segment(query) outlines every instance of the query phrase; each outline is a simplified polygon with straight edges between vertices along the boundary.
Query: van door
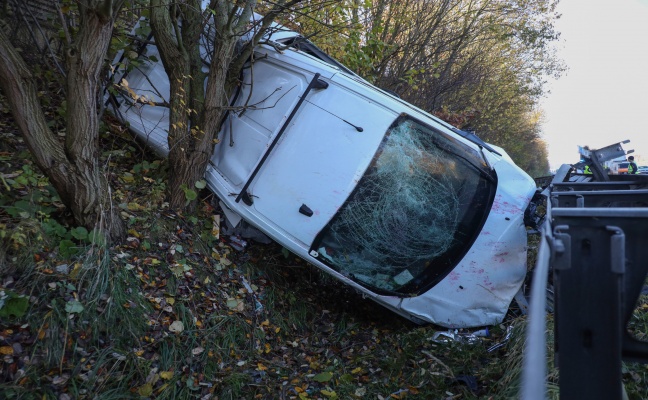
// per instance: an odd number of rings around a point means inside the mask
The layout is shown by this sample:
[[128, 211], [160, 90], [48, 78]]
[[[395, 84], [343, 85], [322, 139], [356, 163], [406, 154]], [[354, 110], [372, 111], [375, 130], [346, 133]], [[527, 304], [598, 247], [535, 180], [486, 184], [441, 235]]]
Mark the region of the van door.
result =
[[242, 187], [297, 102], [314, 74], [303, 71], [291, 71], [267, 58], [253, 62], [252, 66], [246, 68], [243, 82], [237, 95], [234, 110], [230, 111], [228, 118], [224, 123], [219, 136], [220, 143], [216, 146], [211, 160], [213, 166], [231, 183], [233, 192]]
[[397, 113], [344, 85], [324, 79], [329, 84], [327, 88], [311, 91], [296, 113], [280, 140], [249, 187], [248, 192], [251, 196], [254, 210], [307, 249], [318, 233], [336, 213], [356, 186], [377, 150], [389, 126], [397, 118]]

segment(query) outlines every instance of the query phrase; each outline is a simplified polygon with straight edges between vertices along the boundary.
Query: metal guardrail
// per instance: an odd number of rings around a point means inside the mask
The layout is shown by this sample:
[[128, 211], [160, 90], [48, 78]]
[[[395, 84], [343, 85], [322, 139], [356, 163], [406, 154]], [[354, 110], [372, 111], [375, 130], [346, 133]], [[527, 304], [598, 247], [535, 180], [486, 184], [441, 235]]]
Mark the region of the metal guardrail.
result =
[[623, 398], [621, 367], [623, 360], [648, 363], [648, 342], [637, 341], [628, 333], [627, 326], [645, 283], [648, 270], [648, 244], [644, 237], [648, 227], [648, 176], [629, 175], [605, 178], [610, 181], [592, 181], [596, 177], [590, 176], [585, 179], [572, 173], [570, 166], [564, 166], [556, 174], [553, 181], [543, 193], [548, 197], [546, 218], [541, 230], [542, 237], [533, 278], [528, 322], [521, 397], [525, 400], [546, 399], [546, 299], [548, 282], [553, 284], [555, 355], [559, 376], [560, 399], [614, 400]]

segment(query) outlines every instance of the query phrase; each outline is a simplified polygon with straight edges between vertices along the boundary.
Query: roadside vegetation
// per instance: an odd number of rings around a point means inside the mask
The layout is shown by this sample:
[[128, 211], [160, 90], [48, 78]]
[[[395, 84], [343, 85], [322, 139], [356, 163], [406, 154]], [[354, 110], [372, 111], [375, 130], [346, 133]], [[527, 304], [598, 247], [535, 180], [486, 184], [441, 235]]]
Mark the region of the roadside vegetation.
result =
[[[3, 191], [0, 207], [0, 234], [3, 250], [0, 273], [0, 350], [0, 398], [31, 399], [157, 398], [164, 399], [215, 398], [219, 399], [468, 398], [514, 395], [519, 368], [524, 320], [515, 312], [500, 326], [490, 327], [490, 337], [459, 340], [433, 336], [438, 332], [449, 333], [445, 328], [414, 325], [336, 282], [274, 244], [266, 245], [251, 243], [241, 252], [230, 246], [226, 236], [218, 236], [218, 210], [211, 195], [203, 193], [195, 214], [176, 214], [170, 210], [164, 196], [166, 163], [142, 152], [119, 125], [109, 125], [101, 140], [112, 142], [100, 158], [109, 170], [117, 208], [127, 224], [128, 236], [125, 243], [108, 248], [101, 239], [74, 225], [47, 180], [36, 170], [20, 138], [5, 130], [2, 135], [0, 156]], [[488, 348], [502, 341], [502, 347], [489, 352]], [[507, 330], [513, 334], [505, 341]]]
[[[224, 98], [240, 66], [233, 61], [210, 97], [197, 73], [203, 62], [186, 59], [168, 71], [182, 81], [171, 94], [176, 120], [174, 138], [188, 144], [194, 155], [174, 155], [163, 161], [146, 152], [118, 122], [103, 112], [101, 79], [109, 69], [103, 62], [116, 50], [126, 50], [126, 57], [145, 62], [127, 35], [135, 17], [157, 10], [151, 31], [167, 42], [169, 58], [197, 43], [190, 43], [200, 25], [178, 25], [182, 15], [195, 15], [197, 1], [141, 0], [57, 1], [51, 16], [40, 20], [21, 7], [39, 2], [8, 2], [0, 13], [0, 81], [3, 96], [0, 103], [0, 398], [17, 399], [401, 399], [506, 399], [517, 398], [526, 318], [514, 307], [501, 325], [489, 327], [490, 336], [472, 338], [469, 331], [451, 331], [437, 326], [416, 326], [344, 287], [275, 244], [248, 243], [243, 249], [220, 232], [219, 201], [203, 189], [201, 169], [186, 168], [214, 146], [199, 128], [220, 121]], [[553, 28], [555, 1], [489, 2], [281, 1], [257, 8], [299, 30], [366, 78], [464, 129], [476, 130], [483, 138], [507, 149], [518, 164], [535, 177], [547, 172], [546, 150], [539, 136], [540, 115], [535, 106], [542, 93], [541, 74], [559, 74], [562, 68], [546, 46], [558, 37]], [[648, 368], [630, 363], [624, 368], [624, 380], [630, 399], [648, 398]], [[648, 331], [648, 298], [642, 297], [630, 329], [642, 339]], [[236, 41], [231, 38], [214, 53], [219, 60], [234, 55]], [[557, 398], [557, 376], [550, 366], [547, 387], [552, 398]], [[231, 1], [213, 0], [214, 9], [233, 11]], [[211, 114], [198, 111], [210, 104]], [[238, 2], [256, 7], [257, 1]], [[548, 350], [551, 354], [551, 317]]]
[[[354, 398], [381, 399], [517, 399], [526, 319], [514, 306], [502, 325], [490, 327], [489, 337], [470, 337], [470, 331], [451, 331], [434, 325], [416, 326], [336, 282], [275, 244], [264, 245], [252, 242], [240, 252], [218, 230], [219, 211], [215, 199], [203, 191], [196, 213], [179, 215], [170, 210], [164, 198], [166, 163], [141, 150], [120, 125], [108, 119], [101, 139], [109, 150], [102, 153], [101, 162], [108, 168], [115, 195], [114, 205], [127, 223], [128, 237], [123, 244], [107, 247], [101, 237], [75, 225], [48, 182], [35, 168], [21, 138], [14, 133], [6, 111], [1, 118], [0, 165], [2, 192], [0, 199], [0, 399], [122, 399], [126, 398], [187, 399], [347, 399]], [[648, 368], [639, 364], [627, 364], [624, 369], [624, 383], [631, 399], [647, 398]], [[643, 297], [630, 328], [643, 340], [648, 329], [648, 298]], [[557, 399], [557, 374], [549, 359], [548, 394]], [[548, 354], [552, 352], [552, 319], [548, 318]]]

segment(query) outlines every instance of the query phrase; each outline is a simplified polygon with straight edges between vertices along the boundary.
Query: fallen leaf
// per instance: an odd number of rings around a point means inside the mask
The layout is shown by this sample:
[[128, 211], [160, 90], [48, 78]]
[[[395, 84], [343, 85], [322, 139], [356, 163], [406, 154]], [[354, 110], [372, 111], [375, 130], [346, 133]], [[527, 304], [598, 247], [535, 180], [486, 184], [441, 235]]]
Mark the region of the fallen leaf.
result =
[[0, 354], [5, 355], [12, 355], [14, 352], [13, 348], [10, 346], [1, 346], [0, 349]]
[[28, 308], [29, 304], [28, 298], [8, 290], [2, 290], [0, 293], [0, 300], [3, 300], [0, 304], [0, 317], [8, 317], [12, 315], [18, 317], [22, 317], [26, 312]]
[[240, 311], [244, 311], [244, 304], [242, 300], [241, 299], [229, 298], [227, 301], [227, 306], [232, 310]]
[[335, 391], [323, 390], [319, 391], [324, 395], [328, 397], [329, 398], [333, 399], [337, 399], [338, 397]]
[[131, 202], [132, 203], [128, 203], [127, 208], [128, 210], [133, 211], [137, 211], [142, 209], [143, 207], [137, 203]]
[[52, 384], [57, 385], [61, 385], [65, 384], [68, 380], [69, 379], [69, 375], [64, 375], [66, 374], [59, 376], [55, 376], [52, 381]]
[[173, 376], [173, 371], [163, 371], [159, 373], [159, 374], [162, 379], [168, 380], [172, 378]]
[[228, 266], [232, 264], [232, 262], [226, 258], [222, 257], [221, 256], [220, 263], [224, 266]]
[[191, 350], [193, 355], [198, 355], [205, 351], [203, 347], [197, 347]]
[[153, 391], [152, 384], [148, 383], [139, 387], [137, 391], [140, 396], [145, 397], [149, 397], [152, 393]]
[[314, 380], [321, 383], [324, 382], [326, 382], [332, 379], [333, 373], [329, 371], [325, 372], [323, 372], [315, 375], [313, 378], [313, 380]]
[[175, 320], [169, 327], [169, 331], [175, 333], [179, 333], [183, 331], [184, 330], [184, 326], [182, 322]]
[[84, 310], [84, 306], [77, 300], [69, 300], [66, 304], [65, 308], [66, 312], [71, 313], [79, 313], [83, 311]]

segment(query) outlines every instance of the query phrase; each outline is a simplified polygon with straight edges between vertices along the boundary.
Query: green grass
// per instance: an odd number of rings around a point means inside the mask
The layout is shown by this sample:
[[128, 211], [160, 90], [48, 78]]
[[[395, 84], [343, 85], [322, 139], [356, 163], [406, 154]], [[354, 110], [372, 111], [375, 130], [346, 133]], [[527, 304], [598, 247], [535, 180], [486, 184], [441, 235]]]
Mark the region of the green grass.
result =
[[[128, 224], [130, 241], [111, 248], [96, 246], [70, 236], [75, 227], [66, 224], [66, 216], [38, 173], [30, 169], [26, 180], [9, 182], [11, 191], [0, 200], [0, 249], [0, 285], [30, 298], [27, 314], [0, 319], [0, 348], [18, 344], [16, 353], [4, 355], [0, 369], [0, 398], [33, 399], [58, 399], [64, 394], [73, 399], [199, 399], [351, 399], [355, 398], [486, 399], [512, 399], [518, 397], [526, 319], [512, 311], [502, 324], [491, 328], [492, 336], [469, 343], [433, 341], [434, 333], [447, 330], [436, 326], [417, 326], [388, 311], [275, 245], [252, 245], [241, 254], [211, 236], [213, 199], [204, 199], [195, 216], [170, 214], [163, 201], [164, 167], [126, 144], [122, 153], [113, 153], [115, 168], [115, 200]], [[623, 379], [630, 399], [648, 398], [646, 365], [625, 363]], [[636, 336], [644, 339], [648, 328], [647, 297], [642, 297], [630, 327]], [[552, 319], [548, 318], [549, 398], [557, 398], [557, 374], [551, 367]], [[2, 168], [4, 173], [19, 170], [21, 151], [13, 151]], [[35, 208], [26, 215], [5, 210], [26, 197]], [[509, 326], [514, 327], [511, 338], [502, 348], [489, 353], [488, 348], [503, 339]], [[59, 243], [69, 239], [77, 248], [68, 255]]]

